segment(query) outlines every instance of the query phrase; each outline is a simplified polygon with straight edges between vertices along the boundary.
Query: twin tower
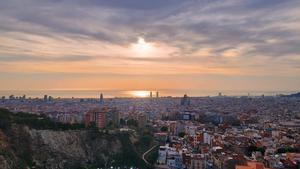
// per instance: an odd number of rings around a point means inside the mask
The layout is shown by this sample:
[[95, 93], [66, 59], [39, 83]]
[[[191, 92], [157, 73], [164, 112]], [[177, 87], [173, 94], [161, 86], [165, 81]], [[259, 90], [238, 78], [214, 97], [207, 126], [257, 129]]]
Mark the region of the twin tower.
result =
[[[157, 90], [156, 92], [156, 98], [160, 97], [159, 96], [159, 92]], [[151, 90], [150, 93], [150, 98], [153, 98], [153, 94]]]

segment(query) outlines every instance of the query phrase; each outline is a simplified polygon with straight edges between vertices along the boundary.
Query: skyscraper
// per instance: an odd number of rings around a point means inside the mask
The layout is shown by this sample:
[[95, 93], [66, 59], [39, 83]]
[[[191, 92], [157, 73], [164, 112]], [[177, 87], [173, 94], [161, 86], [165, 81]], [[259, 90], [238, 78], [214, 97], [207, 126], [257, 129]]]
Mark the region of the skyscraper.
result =
[[183, 98], [181, 100], [181, 105], [184, 106], [189, 106], [190, 104], [190, 99], [187, 95], [186, 93]]
[[48, 100], [48, 96], [46, 95], [44, 95], [44, 101], [47, 101]]
[[100, 104], [103, 104], [104, 102], [103, 98], [103, 94], [101, 92], [100, 97]]
[[157, 90], [156, 94], [156, 98], [160, 97], [159, 96], [159, 92]]
[[152, 91], [150, 91], [150, 98], [152, 98]]

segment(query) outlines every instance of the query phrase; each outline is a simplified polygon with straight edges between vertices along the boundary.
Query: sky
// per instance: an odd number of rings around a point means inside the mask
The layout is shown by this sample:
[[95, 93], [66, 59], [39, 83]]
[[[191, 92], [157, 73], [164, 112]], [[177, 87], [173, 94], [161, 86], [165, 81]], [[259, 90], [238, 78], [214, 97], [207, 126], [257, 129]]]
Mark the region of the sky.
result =
[[294, 91], [300, 89], [300, 0], [150, 0], [0, 0], [0, 90], [78, 90], [87, 89], [126, 90], [150, 90], [169, 89], [255, 91]]

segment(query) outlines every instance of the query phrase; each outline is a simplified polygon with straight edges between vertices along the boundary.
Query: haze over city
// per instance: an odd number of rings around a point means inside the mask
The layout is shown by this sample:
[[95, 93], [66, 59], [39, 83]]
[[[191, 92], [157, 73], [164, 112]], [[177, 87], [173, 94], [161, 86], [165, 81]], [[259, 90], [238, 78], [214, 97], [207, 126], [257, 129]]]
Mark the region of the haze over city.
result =
[[300, 169], [300, 0], [0, 0], [0, 169]]
[[141, 0], [123, 1], [112, 0], [108, 1], [52, 0], [45, 0], [41, 1], [31, 0], [24, 1], [18, 0], [0, 0], [0, 90], [148, 90], [161, 90], [165, 89], [178, 90], [208, 90], [217, 92], [227, 90], [235, 92], [243, 91], [275, 91], [298, 91], [300, 84], [300, 31], [300, 25], [299, 0], [284, 1], [280, 0], [223, 1], [195, 0], [190, 1], [178, 0], [159, 0], [145, 1]]

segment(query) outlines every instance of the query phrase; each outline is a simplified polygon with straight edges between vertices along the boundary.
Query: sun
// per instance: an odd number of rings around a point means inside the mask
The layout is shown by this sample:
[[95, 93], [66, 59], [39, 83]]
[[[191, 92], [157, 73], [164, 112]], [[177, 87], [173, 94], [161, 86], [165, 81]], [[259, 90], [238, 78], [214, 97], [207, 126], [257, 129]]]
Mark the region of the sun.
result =
[[143, 97], [148, 97], [150, 92], [148, 91], [131, 91], [130, 94], [135, 97], [140, 97], [145, 98]]
[[132, 49], [136, 56], [139, 57], [145, 57], [149, 56], [153, 52], [154, 48], [153, 44], [151, 43], [146, 42], [144, 38], [140, 37], [139, 36], [137, 43], [132, 44]]

